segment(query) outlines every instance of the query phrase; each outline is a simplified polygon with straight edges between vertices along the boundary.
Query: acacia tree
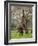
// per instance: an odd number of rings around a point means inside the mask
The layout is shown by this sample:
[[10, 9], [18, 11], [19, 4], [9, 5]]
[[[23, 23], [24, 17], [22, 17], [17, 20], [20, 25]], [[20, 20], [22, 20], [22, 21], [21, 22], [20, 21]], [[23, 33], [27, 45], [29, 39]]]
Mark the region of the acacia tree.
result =
[[30, 11], [25, 15], [24, 12], [24, 10], [22, 10], [23, 12], [22, 20], [21, 21], [21, 25], [19, 29], [22, 34], [23, 34], [23, 31], [24, 29], [27, 34], [28, 32], [27, 26], [28, 22], [31, 22], [32, 16], [30, 16], [28, 15]]
[[[23, 9], [21, 8], [20, 9], [15, 9], [14, 11], [12, 11], [12, 21], [14, 21], [15, 24], [14, 25], [16, 25], [16, 27], [20, 33], [23, 35], [23, 30], [25, 30], [26, 33], [28, 33], [28, 30], [27, 30], [27, 23], [29, 25], [28, 22], [31, 22], [32, 16], [31, 15], [29, 16], [29, 13], [32, 13], [32, 10], [30, 8], [29, 9], [27, 8], [26, 9], [23, 8]], [[22, 14], [22, 19], [21, 19], [21, 14]], [[13, 20], [13, 18], [15, 19]], [[19, 21], [19, 20], [21, 20]], [[15, 21], [17, 21], [15, 22]], [[26, 10], [27, 9], [27, 10]], [[15, 17], [15, 18], [14, 17]], [[20, 22], [21, 21], [21, 22]], [[17, 24], [16, 23], [17, 23]], [[18, 26], [17, 26], [18, 25]], [[15, 26], [14, 27], [15, 27]]]

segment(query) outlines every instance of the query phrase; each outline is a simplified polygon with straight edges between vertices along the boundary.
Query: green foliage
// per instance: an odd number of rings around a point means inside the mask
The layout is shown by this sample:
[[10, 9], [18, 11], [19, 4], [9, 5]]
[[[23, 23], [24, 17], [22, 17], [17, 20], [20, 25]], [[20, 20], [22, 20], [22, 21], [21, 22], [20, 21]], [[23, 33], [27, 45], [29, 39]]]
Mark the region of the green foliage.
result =
[[30, 32], [26, 33], [28, 34], [23, 33], [23, 36], [21, 35], [22, 34], [16, 31], [11, 31], [11, 39], [15, 39], [22, 38], [32, 38], [32, 33]]

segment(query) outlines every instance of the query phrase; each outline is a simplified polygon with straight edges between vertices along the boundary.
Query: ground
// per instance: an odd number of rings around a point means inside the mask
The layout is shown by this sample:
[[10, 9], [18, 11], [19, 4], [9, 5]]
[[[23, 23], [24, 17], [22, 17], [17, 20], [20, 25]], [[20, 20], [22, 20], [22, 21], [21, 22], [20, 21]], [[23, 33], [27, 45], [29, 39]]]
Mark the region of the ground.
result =
[[28, 34], [23, 33], [23, 36], [21, 35], [22, 34], [16, 31], [11, 31], [11, 39], [15, 39], [22, 38], [32, 38], [32, 33], [30, 32], [26, 33]]

